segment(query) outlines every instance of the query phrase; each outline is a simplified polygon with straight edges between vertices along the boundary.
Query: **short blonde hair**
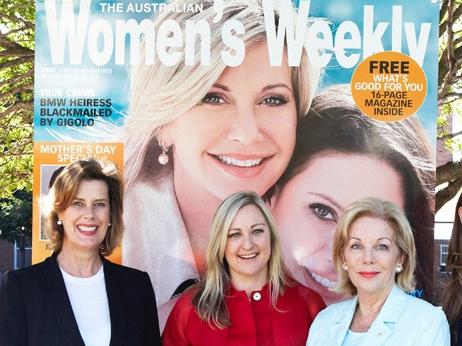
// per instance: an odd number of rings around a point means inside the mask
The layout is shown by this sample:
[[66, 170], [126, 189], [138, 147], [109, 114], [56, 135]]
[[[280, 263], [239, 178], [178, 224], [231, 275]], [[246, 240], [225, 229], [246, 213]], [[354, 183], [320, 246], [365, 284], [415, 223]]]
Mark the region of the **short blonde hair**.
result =
[[[226, 49], [219, 28], [226, 20], [235, 19], [242, 23], [246, 33], [240, 36], [247, 48], [266, 41], [266, 31], [262, 0], [227, 0], [223, 2], [223, 18], [215, 25], [212, 20], [216, 14], [212, 1], [202, 0], [174, 0], [169, 2], [172, 6], [182, 8], [184, 4], [192, 5], [197, 4], [202, 5], [202, 12], [163, 11], [153, 21], [156, 33], [160, 25], [167, 20], [174, 20], [179, 23], [204, 20], [210, 24], [210, 64], [206, 66], [200, 64], [200, 60], [197, 55], [194, 66], [187, 66], [183, 58], [173, 66], [164, 66], [158, 58], [151, 66], [143, 63], [134, 66], [131, 72], [131, 92], [129, 110], [122, 129], [122, 140], [125, 144], [125, 175], [128, 190], [137, 179], [159, 179], [170, 171], [172, 159], [165, 167], [157, 163], [157, 158], [162, 151], [158, 143], [162, 127], [172, 122], [198, 104], [227, 67], [221, 57], [221, 51]], [[293, 88], [298, 117], [302, 117], [307, 113], [319, 79], [319, 69], [309, 62], [305, 47], [301, 55], [300, 66], [291, 68]], [[142, 42], [140, 56], [145, 56], [146, 44]], [[295, 8], [292, 8], [293, 24], [297, 23]], [[280, 14], [275, 8], [276, 24]]]
[[337, 281], [334, 291], [341, 293], [356, 294], [357, 290], [351, 281], [347, 272], [343, 269], [344, 257], [344, 251], [348, 241], [349, 231], [355, 221], [362, 217], [368, 216], [382, 220], [388, 223], [394, 232], [394, 239], [400, 251], [404, 258], [402, 271], [396, 274], [395, 279], [399, 287], [405, 291], [410, 291], [414, 289], [414, 272], [416, 265], [416, 253], [413, 234], [409, 223], [401, 208], [391, 202], [382, 200], [374, 197], [368, 197], [357, 201], [351, 204], [338, 222], [334, 238], [333, 251], [333, 260], [338, 274]]
[[213, 220], [207, 252], [207, 270], [204, 282], [199, 292], [193, 300], [193, 304], [196, 306], [199, 316], [210, 324], [222, 328], [229, 326], [230, 322], [224, 299], [226, 293], [229, 288], [230, 280], [230, 275], [228, 265], [225, 258], [225, 249], [228, 238], [228, 231], [234, 219], [241, 208], [248, 205], [252, 205], [258, 208], [262, 214], [269, 228], [271, 244], [271, 252], [268, 264], [268, 279], [271, 295], [272, 306], [276, 307], [277, 299], [283, 292], [288, 280], [283, 261], [274, 220], [264, 201], [255, 192], [249, 191], [235, 193], [226, 198], [219, 207], [216, 212]]
[[57, 225], [58, 213], [62, 212], [68, 208], [72, 203], [77, 193], [79, 186], [82, 181], [91, 181], [96, 180], [103, 181], [107, 184], [108, 190], [110, 210], [110, 218], [111, 226], [109, 227], [105, 237], [99, 248], [99, 253], [104, 256], [110, 255], [119, 243], [122, 237], [123, 231], [123, 180], [119, 171], [114, 163], [107, 161], [98, 161], [94, 159], [76, 161], [66, 166], [56, 178], [48, 194], [44, 199], [45, 219], [45, 229], [50, 241], [52, 250], [58, 253], [62, 250], [64, 231], [63, 225]]

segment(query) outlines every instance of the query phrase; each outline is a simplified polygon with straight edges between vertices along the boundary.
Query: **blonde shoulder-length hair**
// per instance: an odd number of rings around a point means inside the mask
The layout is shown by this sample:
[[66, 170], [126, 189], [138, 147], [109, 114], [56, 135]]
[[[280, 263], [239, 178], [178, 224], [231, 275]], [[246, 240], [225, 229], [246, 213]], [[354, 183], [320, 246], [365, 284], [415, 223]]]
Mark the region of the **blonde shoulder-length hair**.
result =
[[[179, 23], [205, 21], [210, 25], [210, 42], [203, 40], [210, 48], [210, 62], [206, 65], [201, 64], [202, 44], [198, 41], [195, 46], [195, 59], [193, 65], [186, 65], [184, 54], [174, 66], [164, 66], [159, 58], [151, 65], [143, 63], [133, 66], [131, 73], [131, 92], [129, 110], [122, 129], [121, 139], [125, 144], [125, 179], [128, 189], [139, 179], [159, 179], [171, 170], [171, 157], [169, 165], [158, 165], [157, 158], [162, 151], [160, 144], [162, 127], [172, 122], [198, 104], [207, 93], [226, 68], [221, 56], [222, 51], [227, 51], [220, 32], [224, 22], [231, 19], [237, 20], [243, 25], [245, 32], [239, 36], [247, 48], [266, 41], [266, 31], [262, 0], [228, 0], [223, 2], [223, 17], [217, 24], [212, 21], [216, 14], [212, 0], [174, 0], [167, 3], [174, 8], [183, 8], [183, 5], [201, 5], [201, 12], [167, 10], [160, 12], [153, 22], [155, 33], [166, 20], [173, 20]], [[302, 117], [307, 113], [319, 79], [320, 70], [308, 61], [307, 49], [303, 48], [299, 67], [291, 67], [293, 89], [298, 116]], [[288, 11], [292, 11], [294, 30], [297, 22], [297, 11], [293, 7]], [[142, 41], [140, 56], [144, 57], [147, 44]], [[279, 12], [275, 7], [275, 20], [278, 24]], [[291, 6], [288, 1], [284, 6]], [[184, 35], [185, 27], [181, 27]]]
[[268, 264], [268, 286], [271, 296], [271, 304], [275, 309], [278, 298], [284, 291], [284, 287], [291, 282], [287, 275], [283, 262], [275, 224], [274, 220], [264, 201], [256, 193], [249, 191], [234, 193], [224, 200], [217, 210], [213, 220], [207, 252], [207, 270], [205, 279], [200, 285], [199, 291], [192, 300], [199, 316], [213, 326], [224, 328], [230, 325], [229, 315], [225, 303], [225, 297], [229, 289], [231, 280], [228, 265], [225, 258], [225, 249], [228, 237], [228, 231], [234, 219], [241, 208], [248, 205], [254, 205], [260, 210], [269, 228], [271, 244], [271, 252]]
[[376, 218], [384, 221], [388, 223], [394, 232], [394, 239], [404, 259], [402, 271], [396, 274], [395, 280], [400, 288], [408, 292], [414, 289], [414, 272], [416, 265], [416, 252], [412, 230], [410, 225], [403, 211], [398, 206], [391, 202], [382, 200], [374, 197], [368, 197], [357, 201], [351, 204], [338, 222], [334, 238], [333, 251], [333, 260], [338, 274], [337, 279], [337, 283], [333, 290], [339, 293], [345, 293], [355, 295], [358, 291], [351, 281], [347, 272], [343, 269], [344, 257], [344, 251], [348, 243], [349, 231], [354, 222], [360, 218], [366, 216]]
[[58, 224], [58, 214], [68, 208], [72, 203], [78, 191], [79, 186], [82, 181], [92, 181], [94, 180], [103, 181], [107, 184], [108, 190], [110, 213], [110, 225], [105, 237], [99, 247], [99, 252], [102, 256], [106, 256], [110, 255], [120, 242], [123, 232], [123, 196], [124, 190], [123, 179], [116, 165], [109, 161], [99, 161], [91, 158], [86, 160], [81, 160], [73, 162], [64, 168], [56, 177], [49, 192], [42, 202], [44, 213], [44, 220], [45, 230], [49, 238], [51, 249], [58, 254], [62, 248], [64, 236], [64, 229], [62, 223]]

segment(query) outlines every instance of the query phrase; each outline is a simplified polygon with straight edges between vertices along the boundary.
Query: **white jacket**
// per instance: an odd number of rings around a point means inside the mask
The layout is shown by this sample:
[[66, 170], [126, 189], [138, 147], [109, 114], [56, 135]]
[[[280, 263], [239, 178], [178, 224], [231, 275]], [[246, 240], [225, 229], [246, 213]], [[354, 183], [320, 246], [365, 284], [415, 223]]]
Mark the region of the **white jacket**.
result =
[[[360, 346], [450, 346], [449, 326], [444, 312], [438, 308], [425, 301], [406, 294], [395, 284], [376, 318], [369, 329]], [[319, 313], [311, 326], [308, 337], [307, 346], [341, 346], [351, 323], [358, 301], [356, 297], [345, 301], [331, 305]]]

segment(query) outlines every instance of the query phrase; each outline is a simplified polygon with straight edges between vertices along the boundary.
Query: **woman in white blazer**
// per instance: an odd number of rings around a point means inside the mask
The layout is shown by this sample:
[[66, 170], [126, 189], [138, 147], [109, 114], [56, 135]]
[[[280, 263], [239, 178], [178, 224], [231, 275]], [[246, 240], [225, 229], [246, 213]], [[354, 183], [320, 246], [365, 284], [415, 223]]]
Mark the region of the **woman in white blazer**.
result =
[[375, 198], [366, 198], [351, 204], [339, 222], [334, 239], [333, 250], [333, 258], [339, 276], [334, 291], [356, 295], [353, 299], [331, 305], [318, 314], [310, 329], [307, 345], [312, 346], [362, 346], [403, 345], [410, 346], [439, 345], [443, 346], [450, 345], [449, 327], [443, 311], [426, 302], [404, 293], [413, 289], [413, 275], [415, 267], [415, 246], [411, 228], [401, 209], [392, 203]]

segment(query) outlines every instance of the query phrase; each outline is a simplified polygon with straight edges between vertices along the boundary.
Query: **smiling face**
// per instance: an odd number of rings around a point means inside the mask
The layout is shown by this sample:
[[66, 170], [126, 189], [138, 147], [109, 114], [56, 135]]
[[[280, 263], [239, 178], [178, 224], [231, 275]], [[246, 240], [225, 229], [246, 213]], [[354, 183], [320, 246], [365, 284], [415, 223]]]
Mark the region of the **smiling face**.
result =
[[332, 259], [332, 246], [337, 222], [344, 212], [347, 206], [358, 199], [371, 196], [391, 201], [404, 208], [404, 194], [399, 174], [385, 162], [363, 155], [331, 153], [321, 153], [311, 159], [307, 167], [287, 183], [277, 197], [273, 209], [273, 213], [279, 227], [281, 244], [286, 265], [291, 273], [297, 281], [317, 291], [323, 298], [328, 305], [345, 297], [332, 292], [328, 288], [334, 285], [336, 278], [336, 271]]
[[358, 295], [364, 295], [383, 296], [389, 292], [395, 281], [396, 268], [403, 265], [403, 256], [400, 252], [395, 240], [395, 233], [389, 223], [375, 217], [363, 216], [355, 220], [349, 229], [347, 242], [344, 251], [344, 261], [347, 266], [348, 275], [351, 281], [358, 291]]
[[87, 251], [93, 253], [97, 253], [100, 245], [104, 239], [108, 229], [108, 225], [110, 217], [110, 210], [108, 188], [106, 182], [99, 180], [83, 180], [80, 183], [75, 197], [70, 206], [66, 208], [63, 212], [58, 213], [58, 217], [62, 220], [64, 229], [63, 244], [62, 251], [67, 251], [71, 249], [76, 249], [79, 251]]
[[266, 43], [247, 48], [245, 61], [239, 67], [227, 68], [199, 104], [164, 128], [162, 135], [168, 144], [172, 144], [174, 161], [174, 179], [176, 188], [181, 183], [184, 189], [197, 188], [204, 189], [217, 198], [224, 199], [233, 192], [251, 189], [261, 195], [267, 191], [283, 173], [293, 152], [297, 119], [295, 102], [291, 79], [291, 71], [285, 58], [281, 67], [270, 67]]
[[262, 213], [255, 205], [246, 205], [239, 210], [234, 219], [228, 231], [227, 240], [225, 248], [225, 258], [228, 264], [232, 283], [235, 288], [246, 286], [248, 282], [255, 286], [260, 288], [268, 281], [268, 264], [271, 253], [271, 239], [270, 230]]

